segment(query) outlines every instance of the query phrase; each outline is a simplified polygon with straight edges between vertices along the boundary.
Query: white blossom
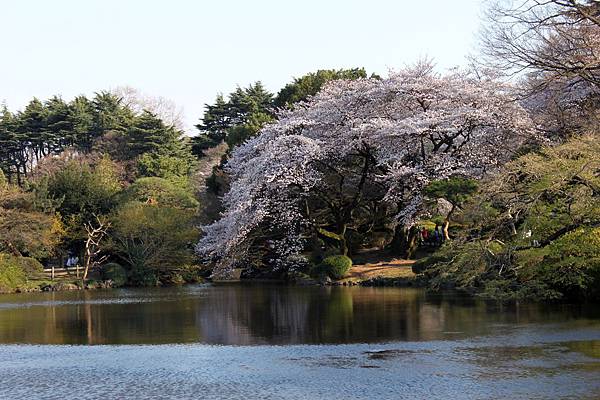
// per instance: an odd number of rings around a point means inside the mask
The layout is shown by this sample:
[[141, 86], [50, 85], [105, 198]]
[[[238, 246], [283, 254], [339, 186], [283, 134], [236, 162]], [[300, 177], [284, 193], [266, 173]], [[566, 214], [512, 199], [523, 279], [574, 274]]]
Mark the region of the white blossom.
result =
[[351, 156], [369, 149], [380, 172], [374, 179], [387, 188], [384, 202], [401, 204], [397, 217], [400, 222], [410, 224], [418, 217], [422, 204], [421, 191], [429, 182], [456, 174], [477, 177], [507, 161], [533, 134], [532, 124], [526, 112], [512, 99], [511, 88], [489, 79], [479, 79], [463, 71], [440, 76], [429, 65], [424, 64], [392, 74], [386, 79], [362, 79], [354, 81], [334, 81], [307, 102], [295, 107], [293, 111], [282, 111], [277, 122], [265, 127], [259, 135], [235, 149], [226, 168], [232, 179], [231, 189], [224, 197], [225, 210], [220, 220], [203, 228], [205, 235], [196, 248], [200, 254], [217, 261], [216, 274], [226, 273], [237, 265], [242, 265], [249, 249], [249, 238], [253, 231], [266, 222], [288, 233], [273, 243], [277, 256], [273, 263], [299, 255], [303, 250], [302, 227], [311, 224], [302, 207], [302, 199], [310, 196], [321, 187], [324, 178], [322, 164], [338, 167]]

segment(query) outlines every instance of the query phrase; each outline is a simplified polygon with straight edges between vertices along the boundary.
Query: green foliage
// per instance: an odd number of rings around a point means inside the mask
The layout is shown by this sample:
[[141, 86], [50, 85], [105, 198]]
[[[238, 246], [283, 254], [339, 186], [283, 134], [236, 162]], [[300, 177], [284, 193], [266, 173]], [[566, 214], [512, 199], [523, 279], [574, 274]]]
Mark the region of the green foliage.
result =
[[0, 252], [0, 292], [10, 292], [25, 284], [27, 280], [27, 277], [25, 272], [19, 263], [17, 258]]
[[532, 280], [537, 280], [565, 295], [569, 298], [583, 298], [600, 299], [600, 228], [590, 229], [582, 228], [565, 235], [548, 246], [542, 259], [537, 267], [525, 272], [531, 275]]
[[194, 168], [195, 164], [192, 160], [186, 157], [176, 156], [154, 153], [144, 153], [138, 160], [138, 170], [141, 177], [156, 177], [163, 178], [180, 186], [185, 187], [189, 185], [189, 176]]
[[127, 159], [133, 159], [145, 153], [153, 152], [158, 153], [169, 148], [177, 148], [180, 143], [179, 138], [183, 134], [171, 126], [166, 126], [161, 119], [149, 111], [144, 111], [142, 114], [134, 118], [133, 123], [129, 128], [125, 134], [126, 146], [126, 155]]
[[192, 246], [198, 235], [193, 223], [194, 211], [165, 206], [160, 206], [135, 202], [129, 202], [120, 207], [113, 216], [113, 235], [114, 249], [127, 264], [130, 279], [134, 284], [147, 285], [155, 285], [162, 276], [167, 276], [175, 272], [181, 265], [189, 264], [193, 257]]
[[131, 109], [124, 105], [121, 98], [114, 94], [106, 91], [97, 93], [91, 103], [92, 113], [91, 138], [88, 139], [86, 144], [90, 144], [93, 139], [101, 137], [110, 132], [125, 132], [131, 126], [134, 115]]
[[82, 214], [87, 217], [94, 213], [101, 214], [109, 212], [114, 205], [114, 196], [120, 189], [120, 183], [111, 160], [103, 159], [95, 165], [75, 160], [68, 162], [64, 167], [47, 177], [48, 181], [48, 192], [51, 197], [62, 200], [58, 210], [63, 216], [76, 216]]
[[118, 196], [119, 203], [139, 202], [180, 209], [194, 210], [198, 208], [198, 202], [191, 193], [184, 189], [163, 178], [152, 177], [138, 179]]
[[488, 279], [500, 278], [502, 274], [503, 246], [496, 242], [474, 241], [460, 244], [454, 243], [445, 245], [433, 255], [417, 263], [412, 269], [417, 272], [424, 272], [430, 279], [430, 286], [436, 290], [447, 288], [455, 288], [466, 291], [474, 292]]
[[178, 273], [184, 283], [200, 283], [204, 281], [203, 276], [208, 272], [199, 265], [190, 264], [188, 265], [184, 265], [180, 267]]
[[222, 95], [218, 95], [214, 105], [205, 105], [205, 112], [201, 124], [195, 125], [200, 130], [200, 135], [192, 139], [192, 152], [198, 156], [202, 156], [204, 150], [217, 145], [224, 140], [232, 147], [243, 142], [254, 135], [267, 123], [273, 120], [272, 111], [271, 113], [273, 95], [266, 90], [260, 81], [245, 88], [238, 87], [234, 92], [230, 93], [226, 102]]
[[33, 258], [29, 257], [18, 257], [17, 260], [21, 268], [25, 273], [29, 277], [33, 277], [38, 276], [43, 273], [43, 265], [37, 260]]
[[15, 256], [4, 253], [0, 253], [0, 293], [5, 292], [12, 292], [25, 286], [29, 278], [40, 278], [43, 273], [43, 266], [36, 260], [32, 258], [26, 257]]
[[300, 78], [296, 78], [293, 82], [288, 84], [278, 93], [273, 102], [276, 107], [289, 107], [296, 103], [306, 100], [320, 91], [320, 90], [328, 81], [343, 79], [353, 80], [361, 78], [366, 78], [367, 74], [364, 68], [356, 68], [352, 69], [328, 70], [318, 70], [317, 72], [306, 74]]
[[425, 188], [424, 193], [427, 196], [434, 198], [441, 198], [445, 199], [454, 205], [459, 205], [463, 202], [476, 191], [478, 186], [476, 180], [456, 176], [445, 180], [440, 180], [432, 182]]
[[312, 275], [322, 276], [323, 275], [328, 276], [333, 279], [342, 279], [346, 274], [352, 266], [352, 261], [349, 257], [342, 255], [333, 255], [335, 256], [330, 256], [324, 259], [321, 264], [313, 268]]
[[[415, 264], [413, 269], [429, 278], [430, 286], [435, 289], [451, 286], [499, 299], [528, 298], [551, 300], [560, 299], [600, 299], [600, 208], [597, 201], [600, 196], [600, 143], [594, 137], [580, 137], [561, 145], [542, 149], [538, 152], [524, 155], [508, 164], [500, 174], [490, 179], [465, 206], [460, 218], [467, 226], [463, 240], [444, 247], [432, 256]], [[437, 195], [448, 188], [434, 185], [427, 189]]]
[[7, 185], [0, 189], [0, 251], [11, 253], [19, 253], [40, 258], [44, 258], [52, 254], [56, 245], [61, 238], [62, 230], [60, 222], [52, 212], [44, 212], [37, 207], [35, 193], [27, 192], [13, 185]]
[[256, 135], [264, 125], [274, 120], [272, 116], [264, 112], [256, 112], [249, 115], [247, 122], [243, 124], [231, 127], [226, 138], [226, 142], [230, 148], [234, 147], [241, 144]]
[[102, 266], [102, 276], [104, 280], [110, 280], [113, 282], [113, 286], [118, 287], [125, 285], [127, 281], [127, 273], [125, 269], [121, 265], [117, 263], [108, 263]]

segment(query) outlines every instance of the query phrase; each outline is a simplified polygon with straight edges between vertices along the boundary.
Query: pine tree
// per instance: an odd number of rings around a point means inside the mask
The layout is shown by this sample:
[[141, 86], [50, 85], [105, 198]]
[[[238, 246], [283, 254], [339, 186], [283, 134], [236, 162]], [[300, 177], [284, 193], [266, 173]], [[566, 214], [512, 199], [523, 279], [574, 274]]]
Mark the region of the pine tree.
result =
[[92, 102], [84, 96], [78, 96], [69, 104], [70, 110], [70, 122], [72, 127], [74, 140], [75, 144], [82, 149], [89, 148], [93, 139], [94, 127], [94, 108]]
[[178, 145], [180, 133], [175, 128], [166, 126], [156, 115], [149, 111], [144, 111], [140, 116], [136, 117], [133, 124], [128, 130], [126, 134], [127, 158], [132, 159], [144, 153], [153, 152], [159, 152], [168, 148], [178, 149]]
[[47, 111], [41, 101], [35, 98], [25, 107], [23, 112], [18, 113], [17, 131], [19, 136], [19, 140], [24, 151], [30, 150], [36, 162], [50, 153], [53, 146], [52, 139], [46, 128], [46, 119]]
[[45, 123], [48, 137], [51, 142], [53, 152], [58, 152], [66, 147], [74, 144], [75, 139], [74, 135], [71, 115], [72, 111], [68, 104], [59, 97], [55, 96], [45, 102], [46, 112], [46, 119]]

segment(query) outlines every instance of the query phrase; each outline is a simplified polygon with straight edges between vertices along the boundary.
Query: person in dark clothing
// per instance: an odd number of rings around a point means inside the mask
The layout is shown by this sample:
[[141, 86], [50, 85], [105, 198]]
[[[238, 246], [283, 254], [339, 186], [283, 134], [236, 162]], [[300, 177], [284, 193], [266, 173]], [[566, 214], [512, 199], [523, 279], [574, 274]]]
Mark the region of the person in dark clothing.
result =
[[436, 224], [433, 234], [434, 238], [434, 242], [436, 245], [440, 245], [442, 240], [442, 236], [438, 224]]

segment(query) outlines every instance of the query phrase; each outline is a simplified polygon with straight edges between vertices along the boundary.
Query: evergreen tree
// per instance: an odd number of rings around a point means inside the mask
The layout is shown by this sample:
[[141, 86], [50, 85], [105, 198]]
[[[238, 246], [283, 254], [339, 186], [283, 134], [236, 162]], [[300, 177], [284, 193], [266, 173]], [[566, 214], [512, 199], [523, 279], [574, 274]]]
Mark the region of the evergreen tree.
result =
[[60, 97], [55, 96], [45, 102], [46, 112], [46, 120], [45, 122], [48, 139], [54, 144], [54, 151], [59, 151], [68, 146], [72, 146], [74, 144], [75, 140], [71, 116], [72, 110], [67, 103], [63, 101]]
[[[296, 103], [306, 100], [320, 91], [320, 90], [328, 81], [344, 79], [353, 80], [368, 77], [364, 68], [353, 68], [355, 69], [323, 70], [319, 70], [314, 73], [310, 73], [305, 75], [300, 78], [295, 78], [293, 82], [288, 84], [278, 93], [273, 102], [276, 107], [289, 107]], [[372, 77], [376, 77], [374, 74]]]
[[0, 109], [0, 168], [10, 183], [18, 174], [18, 155], [20, 147], [18, 138], [15, 132], [15, 117], [7, 108], [6, 104], [4, 103]]
[[144, 111], [140, 116], [136, 117], [133, 124], [127, 131], [126, 135], [127, 157], [132, 159], [144, 153], [153, 152], [157, 153], [161, 151], [168, 150], [176, 152], [179, 148], [179, 140], [180, 132], [172, 127], [167, 127], [156, 115], [149, 111]]
[[94, 107], [91, 101], [84, 96], [77, 96], [69, 105], [71, 110], [70, 115], [70, 121], [76, 146], [83, 148], [89, 148], [92, 140], [94, 129], [94, 121], [95, 117], [94, 112]]
[[46, 128], [46, 110], [42, 102], [35, 97], [25, 108], [25, 110], [17, 115], [18, 120], [17, 125], [17, 131], [19, 135], [19, 139], [23, 146], [30, 149], [33, 156], [37, 162], [43, 157], [49, 154], [54, 144]]
[[229, 94], [227, 102], [222, 95], [218, 95], [214, 105], [205, 105], [205, 112], [201, 123], [195, 126], [200, 130], [200, 135], [192, 139], [192, 150], [195, 155], [201, 156], [204, 150], [217, 145], [224, 140], [231, 146], [242, 142], [255, 135], [265, 123], [273, 120], [272, 106], [273, 95], [265, 89], [263, 84], [259, 81], [245, 88], [237, 87], [235, 91]]
[[193, 154], [199, 157], [203, 155], [203, 151], [209, 148], [217, 145], [225, 139], [228, 130], [232, 125], [228, 102], [226, 102], [222, 94], [218, 94], [214, 104], [206, 104], [202, 122], [195, 127], [200, 130], [200, 134], [192, 139], [192, 150]]
[[109, 92], [96, 93], [96, 95], [92, 101], [93, 115], [93, 122], [91, 132], [91, 136], [92, 140], [100, 137], [111, 131], [122, 133], [130, 126], [134, 116], [132, 111], [122, 104], [121, 98]]

